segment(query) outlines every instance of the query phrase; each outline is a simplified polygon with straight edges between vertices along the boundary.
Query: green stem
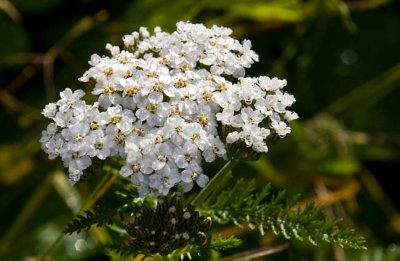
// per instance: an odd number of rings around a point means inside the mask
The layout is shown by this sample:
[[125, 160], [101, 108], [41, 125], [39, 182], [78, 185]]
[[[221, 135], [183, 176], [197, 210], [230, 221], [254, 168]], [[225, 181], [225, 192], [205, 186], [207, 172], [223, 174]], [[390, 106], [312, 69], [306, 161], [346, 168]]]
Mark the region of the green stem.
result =
[[215, 189], [221, 185], [221, 183], [230, 172], [235, 166], [238, 162], [234, 160], [229, 160], [223, 167], [209, 182], [201, 191], [192, 202], [193, 205], [198, 206], [198, 207], [202, 205], [207, 198]]
[[[106, 175], [100, 181], [97, 185], [93, 192], [91, 194], [86, 202], [82, 207], [78, 213], [79, 214], [81, 214], [86, 210], [92, 207], [107, 191], [112, 185], [115, 180], [119, 175], [114, 173], [113, 174], [110, 179], [110, 172], [106, 172]], [[62, 240], [64, 236], [64, 232], [61, 232], [54, 242], [46, 249], [39, 259], [40, 260], [45, 261], [46, 259], [50, 254], [58, 245]]]
[[51, 190], [51, 185], [50, 178], [46, 178], [38, 188], [33, 193], [26, 202], [19, 213], [17, 217], [7, 231], [2, 236], [0, 240], [0, 259], [5, 256], [10, 249], [10, 247], [14, 244], [16, 239], [26, 224], [33, 215], [38, 209], [42, 203], [45, 198]]

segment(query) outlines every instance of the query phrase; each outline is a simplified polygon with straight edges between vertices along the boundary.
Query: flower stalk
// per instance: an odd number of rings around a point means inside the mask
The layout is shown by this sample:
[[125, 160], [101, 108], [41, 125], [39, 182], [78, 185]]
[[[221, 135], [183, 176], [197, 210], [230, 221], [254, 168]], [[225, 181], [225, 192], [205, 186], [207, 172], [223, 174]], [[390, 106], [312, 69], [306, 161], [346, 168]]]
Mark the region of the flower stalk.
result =
[[[118, 172], [110, 172], [106, 171], [106, 175], [102, 178], [95, 188], [91, 195], [89, 197], [85, 204], [83, 205], [78, 214], [82, 214], [85, 210], [89, 209], [94, 206], [103, 195], [110, 189], [112, 185], [115, 181], [119, 174]], [[48, 248], [44, 251], [39, 260], [41, 261], [45, 261], [61, 242], [63, 239], [65, 234], [62, 231], [59, 235]]]
[[228, 161], [227, 162], [223, 167], [210, 181], [201, 191], [192, 202], [192, 204], [198, 207], [200, 207], [204, 202], [216, 189], [217, 188], [221, 186], [223, 181], [236, 165], [239, 161], [232, 159]]

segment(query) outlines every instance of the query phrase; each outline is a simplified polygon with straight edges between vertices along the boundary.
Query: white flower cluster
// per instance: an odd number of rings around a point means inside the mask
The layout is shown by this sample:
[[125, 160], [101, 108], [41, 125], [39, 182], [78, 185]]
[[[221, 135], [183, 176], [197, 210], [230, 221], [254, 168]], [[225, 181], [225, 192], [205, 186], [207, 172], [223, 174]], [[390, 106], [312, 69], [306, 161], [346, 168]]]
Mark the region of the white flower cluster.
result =
[[[152, 36], [145, 28], [124, 37], [124, 50], [107, 44], [106, 48], [111, 52], [111, 56], [92, 55], [89, 63], [91, 67], [79, 80], [94, 85], [92, 92], [99, 99], [91, 106], [81, 99], [85, 94], [81, 89], [73, 92], [69, 89], [61, 92], [59, 101], [47, 105], [42, 114], [53, 120], [43, 132], [41, 140], [42, 146], [51, 159], [60, 156], [68, 169], [72, 183], [77, 182], [85, 169], [92, 164], [91, 158], [105, 159], [109, 157], [119, 155], [126, 161], [120, 172], [122, 176], [131, 176], [132, 182], [138, 185], [140, 194], [166, 195], [174, 185], [181, 184], [186, 191], [190, 190], [195, 182], [202, 188], [208, 181], [208, 177], [202, 172], [201, 161], [212, 162], [218, 157], [227, 157], [226, 144], [242, 141], [249, 148], [257, 152], [267, 152], [266, 138], [272, 135], [284, 136], [290, 132], [287, 122], [297, 118], [296, 114], [285, 109], [295, 101], [293, 96], [281, 91], [287, 81], [267, 77], [245, 78], [245, 71], [258, 57], [251, 49], [251, 43], [247, 40], [240, 42], [230, 37], [231, 29], [215, 26], [210, 29], [201, 24], [178, 22], [176, 31], [170, 34], [155, 28]], [[232, 131], [224, 138], [219, 134], [223, 125]]]

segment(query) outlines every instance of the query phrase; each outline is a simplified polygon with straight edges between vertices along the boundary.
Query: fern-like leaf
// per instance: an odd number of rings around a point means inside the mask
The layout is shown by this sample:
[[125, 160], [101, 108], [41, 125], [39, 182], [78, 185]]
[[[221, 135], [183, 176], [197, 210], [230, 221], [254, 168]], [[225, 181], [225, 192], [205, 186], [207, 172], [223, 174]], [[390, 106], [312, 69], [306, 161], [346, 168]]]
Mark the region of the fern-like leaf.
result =
[[238, 180], [234, 186], [223, 191], [216, 198], [208, 200], [201, 211], [203, 215], [211, 216], [215, 220], [220, 223], [232, 222], [240, 226], [246, 224], [253, 229], [258, 227], [262, 235], [265, 230], [271, 230], [277, 235], [282, 235], [288, 239], [295, 238], [302, 241], [306, 240], [315, 245], [322, 241], [356, 249], [365, 249], [365, 240], [363, 237], [356, 235], [355, 231], [350, 229], [341, 229], [339, 226], [340, 221], [326, 222], [321, 209], [311, 204], [307, 205], [304, 209], [293, 210], [297, 202], [297, 198], [293, 198], [289, 201], [286, 192], [272, 193], [270, 184], [265, 186], [259, 193], [255, 193], [255, 185], [254, 181], [247, 182], [243, 180]]
[[234, 248], [238, 246], [242, 243], [242, 240], [238, 239], [233, 236], [226, 238], [221, 237], [221, 235], [218, 235], [217, 237], [210, 242], [209, 248], [218, 251], [226, 250], [227, 249]]
[[99, 208], [100, 210], [97, 209], [95, 212], [91, 210], [89, 210], [85, 211], [83, 215], [77, 215], [67, 226], [64, 230], [64, 233], [68, 234], [75, 233], [73, 232], [79, 233], [83, 230], [88, 230], [91, 226], [95, 225], [99, 227], [106, 223], [111, 222], [111, 219], [115, 212], [113, 211], [107, 211], [103, 212], [101, 208]]
[[129, 182], [119, 179], [114, 185], [92, 209], [86, 211], [82, 214], [78, 215], [68, 224], [64, 230], [64, 233], [68, 233], [70, 234], [76, 232], [78, 233], [83, 230], [88, 230], [91, 226], [95, 225], [99, 227], [104, 225], [113, 223], [113, 218], [117, 213], [121, 215], [133, 212], [138, 206], [135, 201], [137, 192], [135, 187]]

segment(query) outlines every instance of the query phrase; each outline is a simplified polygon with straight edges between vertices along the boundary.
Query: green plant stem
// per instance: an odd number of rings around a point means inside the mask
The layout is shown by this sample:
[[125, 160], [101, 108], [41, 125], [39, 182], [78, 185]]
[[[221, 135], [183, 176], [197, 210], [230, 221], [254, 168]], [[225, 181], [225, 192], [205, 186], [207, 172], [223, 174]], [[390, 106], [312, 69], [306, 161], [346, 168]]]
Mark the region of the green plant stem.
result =
[[[89, 197], [85, 204], [83, 204], [83, 205], [78, 213], [79, 214], [83, 213], [86, 210], [92, 207], [108, 190], [112, 185], [118, 176], [118, 172], [113, 172], [111, 178], [110, 175], [111, 172], [106, 172], [106, 175], [100, 181], [97, 185], [94, 190]], [[47, 248], [41, 256], [39, 260], [43, 261], [47, 260], [46, 259], [62, 240], [64, 236], [64, 232], [61, 232], [54, 242]]]
[[26, 224], [32, 216], [37, 210], [40, 206], [45, 198], [51, 190], [50, 178], [46, 178], [36, 190], [32, 194], [26, 202], [19, 213], [17, 217], [4, 235], [3, 234], [0, 240], [0, 259], [5, 256], [10, 249], [17, 237], [23, 229]]
[[210, 181], [201, 191], [192, 202], [192, 204], [198, 207], [200, 207], [211, 193], [214, 192], [215, 189], [221, 185], [221, 182], [223, 182], [225, 178], [236, 165], [239, 162], [234, 160], [229, 160], [223, 167]]
[[195, 20], [195, 19], [202, 10], [206, 8], [210, 1], [211, 0], [202, 0], [198, 1], [194, 4], [193, 4], [191, 9], [185, 14], [184, 15], [181, 20], [184, 21], [191, 21]]

